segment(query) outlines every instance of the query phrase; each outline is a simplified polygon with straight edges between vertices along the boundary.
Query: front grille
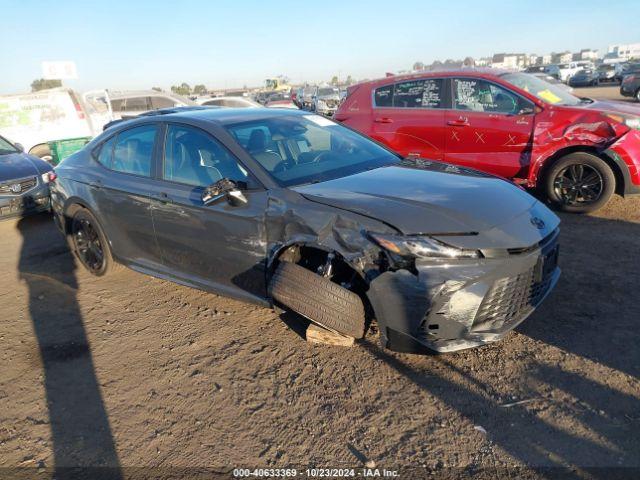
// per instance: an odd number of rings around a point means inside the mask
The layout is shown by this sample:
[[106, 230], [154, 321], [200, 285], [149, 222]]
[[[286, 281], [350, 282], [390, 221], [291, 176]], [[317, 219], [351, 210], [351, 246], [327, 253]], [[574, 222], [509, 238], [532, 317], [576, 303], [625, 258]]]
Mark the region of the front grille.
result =
[[37, 184], [37, 177], [26, 177], [28, 178], [23, 178], [0, 183], [0, 195], [20, 195], [34, 188]]
[[557, 246], [555, 246], [539, 258], [543, 259], [528, 271], [513, 277], [508, 277], [497, 280], [488, 291], [479, 308], [471, 330], [483, 329], [490, 325], [493, 330], [520, 318], [541, 302], [551, 285], [552, 278], [557, 264]]

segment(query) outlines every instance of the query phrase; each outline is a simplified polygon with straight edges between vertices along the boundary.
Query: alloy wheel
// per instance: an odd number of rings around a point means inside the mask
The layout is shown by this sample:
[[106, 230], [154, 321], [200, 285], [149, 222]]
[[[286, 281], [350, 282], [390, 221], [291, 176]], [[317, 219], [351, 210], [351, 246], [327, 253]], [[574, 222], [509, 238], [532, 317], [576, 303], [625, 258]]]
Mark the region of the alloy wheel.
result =
[[574, 206], [586, 205], [595, 202], [601, 197], [604, 187], [604, 181], [602, 176], [599, 171], [590, 165], [582, 164], [571, 164], [559, 171], [554, 181], [554, 187], [555, 193], [562, 201], [565, 205]]
[[73, 238], [78, 256], [85, 267], [94, 273], [99, 271], [104, 267], [105, 259], [103, 248], [98, 234], [91, 222], [85, 219], [74, 219]]

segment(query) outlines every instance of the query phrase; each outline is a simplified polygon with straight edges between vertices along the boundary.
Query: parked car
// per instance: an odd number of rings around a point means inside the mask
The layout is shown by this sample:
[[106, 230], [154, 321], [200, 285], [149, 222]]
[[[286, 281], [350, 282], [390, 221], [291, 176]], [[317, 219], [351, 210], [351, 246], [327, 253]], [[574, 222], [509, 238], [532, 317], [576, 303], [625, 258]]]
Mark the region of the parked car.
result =
[[376, 318], [383, 345], [396, 350], [419, 352], [425, 347], [445, 353], [498, 340], [526, 318], [554, 287], [560, 273], [557, 263], [559, 219], [540, 202], [506, 180], [470, 169], [420, 160], [405, 160], [377, 143], [326, 118], [303, 111], [264, 109], [210, 109], [144, 117], [115, 125], [61, 165], [51, 191], [56, 222], [68, 238], [80, 263], [96, 276], [106, 275], [118, 263], [148, 274], [266, 306], [279, 304], [339, 333], [361, 338], [372, 315]]
[[568, 92], [573, 92], [574, 89], [568, 85], [559, 81], [558, 79], [546, 73], [533, 73], [532, 75], [544, 81], [553, 85], [557, 88], [564, 90]]
[[598, 79], [599, 83], [612, 82], [617, 82], [616, 75], [616, 66], [613, 64], [602, 64], [597, 67]]
[[503, 71], [466, 69], [457, 71], [425, 73], [384, 78], [354, 86], [336, 114], [335, 118], [385, 144], [405, 157], [414, 156], [472, 167], [510, 179], [531, 188], [538, 188], [554, 206], [562, 210], [576, 212], [592, 211], [604, 205], [614, 192], [623, 195], [640, 193], [640, 111], [638, 107], [620, 102], [598, 101], [577, 97], [529, 74]]
[[191, 100], [176, 94], [161, 92], [152, 90], [148, 91], [109, 92], [114, 119], [129, 118], [149, 111], [167, 108], [198, 105], [197, 103]]
[[325, 86], [317, 86], [312, 98], [312, 110], [320, 114], [327, 116], [332, 116], [337, 109], [341, 101], [339, 89], [337, 87]]
[[621, 83], [620, 90], [620, 95], [628, 97], [634, 97], [637, 102], [640, 102], [640, 69], [635, 73], [629, 73], [624, 76]]
[[545, 66], [543, 71], [545, 73], [559, 81], [560, 81], [560, 69], [558, 65], [557, 65], [551, 64], [553, 65], [547, 65]]
[[558, 65], [558, 79], [565, 83], [569, 83], [569, 80], [577, 73], [581, 70], [587, 69], [592, 70], [594, 67], [593, 63], [589, 61], [578, 61], [574, 62], [571, 62], [567, 64], [562, 64]]
[[270, 95], [267, 100], [265, 106], [269, 108], [277, 108], [298, 109], [298, 107], [291, 98], [289, 93], [282, 92], [278, 92]]
[[263, 106], [249, 98], [239, 97], [217, 97], [215, 98], [206, 98], [200, 99], [197, 103], [204, 106], [214, 106], [232, 108], [259, 108]]
[[600, 75], [598, 71], [589, 69], [580, 70], [571, 77], [568, 82], [568, 85], [572, 87], [577, 87], [594, 86], [598, 85]]
[[0, 219], [17, 216], [24, 216], [29, 214], [50, 210], [49, 182], [56, 178], [51, 165], [38, 157], [24, 153], [22, 146], [18, 144], [14, 144], [0, 136]]
[[0, 134], [22, 145], [26, 152], [50, 162], [54, 159], [48, 142], [94, 136], [100, 133], [103, 125], [113, 119], [107, 92], [103, 90], [91, 91], [81, 94], [71, 89], [63, 87], [16, 95], [0, 95]]

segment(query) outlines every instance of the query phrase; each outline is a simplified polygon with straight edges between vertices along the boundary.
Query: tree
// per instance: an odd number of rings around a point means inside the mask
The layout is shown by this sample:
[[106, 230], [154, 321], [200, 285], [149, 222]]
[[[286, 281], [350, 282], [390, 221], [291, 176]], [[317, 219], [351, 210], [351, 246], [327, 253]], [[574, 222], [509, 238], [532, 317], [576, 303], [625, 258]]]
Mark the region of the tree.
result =
[[191, 92], [191, 88], [188, 83], [183, 82], [180, 86], [175, 86], [175, 85], [171, 87], [171, 91], [176, 94], [184, 96], [188, 96]]
[[463, 66], [468, 67], [474, 67], [475, 65], [475, 61], [471, 56], [470, 58], [469, 56], [465, 58], [463, 62]]
[[63, 86], [61, 80], [53, 79], [44, 79], [42, 78], [34, 80], [31, 84], [31, 88], [32, 92], [36, 92], [41, 90], [59, 87]]
[[205, 85], [201, 84], [197, 84], [199, 85], [195, 85], [193, 89], [193, 94], [199, 95], [203, 95], [207, 93], [207, 89]]
[[335, 74], [332, 78], [330, 83], [333, 85], [337, 85], [338, 83], [338, 76], [335, 76]]
[[425, 70], [425, 66], [423, 62], [418, 61], [413, 64], [413, 70], [416, 71], [420, 71]]
[[347, 85], [351, 85], [353, 83], [353, 79], [352, 79], [351, 75], [348, 75], [346, 79], [346, 83]]

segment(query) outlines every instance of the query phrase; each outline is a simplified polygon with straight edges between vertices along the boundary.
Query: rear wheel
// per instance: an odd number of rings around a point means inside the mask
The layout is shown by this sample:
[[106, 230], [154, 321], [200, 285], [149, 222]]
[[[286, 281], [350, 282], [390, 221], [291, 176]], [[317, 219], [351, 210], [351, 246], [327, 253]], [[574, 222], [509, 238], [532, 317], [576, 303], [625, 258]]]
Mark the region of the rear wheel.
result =
[[106, 237], [93, 214], [85, 209], [80, 209], [74, 215], [71, 222], [70, 240], [72, 247], [74, 253], [82, 265], [92, 274], [97, 276], [101, 276], [105, 275], [114, 269], [118, 265], [114, 262], [108, 242]]
[[583, 152], [576, 152], [563, 157], [550, 168], [545, 179], [545, 187], [547, 196], [553, 205], [563, 211], [577, 213], [585, 213], [599, 209], [606, 204], [614, 192], [615, 188], [615, 175], [607, 163], [597, 156]]
[[357, 294], [297, 264], [285, 261], [281, 261], [273, 276], [270, 285], [272, 298], [287, 307], [316, 323], [324, 327], [342, 334], [357, 338], [363, 338], [365, 326], [365, 315], [363, 302]]

